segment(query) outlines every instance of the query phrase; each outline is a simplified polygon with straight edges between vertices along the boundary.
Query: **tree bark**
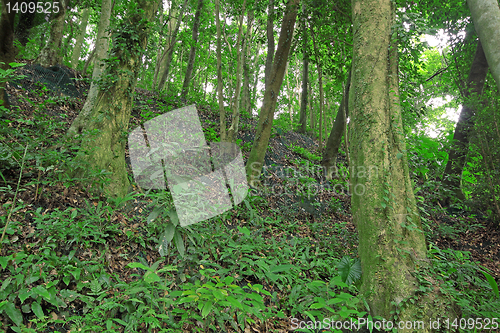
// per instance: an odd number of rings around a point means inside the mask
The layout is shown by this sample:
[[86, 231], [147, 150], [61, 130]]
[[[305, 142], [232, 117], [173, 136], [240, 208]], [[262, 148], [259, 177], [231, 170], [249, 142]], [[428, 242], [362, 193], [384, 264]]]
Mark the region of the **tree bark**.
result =
[[41, 66], [48, 67], [57, 65], [62, 63], [62, 57], [61, 50], [63, 34], [64, 30], [66, 7], [66, 2], [69, 0], [61, 0], [59, 6], [59, 12], [52, 12], [51, 19], [51, 29], [50, 33], [49, 38], [45, 46], [41, 51], [40, 54], [36, 60], [36, 62], [39, 62]]
[[[36, 15], [37, 15], [36, 11], [32, 13], [28, 10], [27, 12], [23, 13], [20, 12], [19, 20], [15, 30], [15, 34], [22, 46], [26, 46], [29, 40], [29, 35], [30, 31], [34, 24]], [[27, 3], [34, 3], [36, 7], [37, 1], [24, 1]], [[16, 2], [10, 2], [12, 6]]]
[[500, 43], [500, 8], [497, 0], [467, 0], [474, 26], [481, 42], [490, 70], [499, 90], [500, 90], [500, 50], [498, 46]]
[[221, 141], [226, 141], [226, 116], [223, 97], [222, 67], [222, 59], [221, 61], [222, 53], [222, 38], [220, 20], [220, 0], [215, 0], [215, 13], [216, 19], [217, 41], [216, 49], [217, 55], [217, 91], [219, 110], [220, 126], [220, 135]]
[[[14, 62], [16, 56], [19, 50], [14, 45], [14, 31], [15, 11], [8, 12], [6, 4], [10, 2], [11, 7], [19, 1], [2, 0], [0, 27], [0, 69], [6, 70], [10, 68], [10, 63]], [[9, 106], [6, 96], [5, 86], [6, 82], [0, 82], [0, 106], [8, 108]]]
[[256, 187], [261, 171], [271, 132], [277, 100], [281, 87], [283, 81], [284, 73], [290, 49], [300, 0], [289, 0], [286, 7], [279, 38], [277, 51], [275, 55], [264, 96], [263, 103], [260, 113], [259, 120], [253, 145], [246, 166], [247, 178], [250, 185]]
[[457, 123], [454, 134], [454, 143], [449, 152], [449, 158], [443, 176], [443, 185], [450, 190], [449, 194], [445, 200], [445, 204], [449, 204], [451, 199], [454, 197], [462, 200], [466, 200], [461, 188], [461, 180], [464, 167], [469, 146], [469, 134], [475, 124], [473, 118], [478, 100], [482, 94], [483, 89], [488, 68], [488, 64], [482, 46], [480, 39], [477, 44], [476, 50], [467, 81], [464, 93], [465, 101]]
[[[431, 332], [428, 322], [440, 318], [454, 318], [453, 314], [446, 310], [436, 282], [428, 276], [433, 290], [424, 294], [417, 293], [420, 286], [415, 274], [417, 269], [425, 269], [428, 264], [425, 241], [409, 175], [399, 100], [396, 33], [391, 31], [395, 21], [395, 6], [391, 0], [352, 0], [354, 35], [352, 80], [349, 99], [349, 110], [351, 114], [350, 143], [351, 162], [350, 179], [352, 185], [351, 200], [353, 222], [357, 227], [359, 239], [358, 249], [363, 273], [360, 290], [367, 302], [372, 316], [380, 316], [395, 323], [416, 320], [416, 315], [426, 326], [418, 332]], [[401, 329], [397, 332], [413, 332], [413, 329]]]
[[232, 106], [233, 111], [231, 125], [227, 132], [226, 142], [235, 142], [237, 133], [238, 132], [240, 112], [240, 95], [241, 91], [242, 71], [242, 63], [244, 58], [243, 55], [245, 51], [246, 42], [240, 47], [242, 37], [243, 29], [244, 12], [246, 3], [246, 0], [243, 0], [243, 11], [240, 18], [238, 35], [237, 39], [236, 50], [237, 63], [236, 72], [236, 84], [234, 96]]
[[88, 8], [84, 8], [81, 12], [81, 16], [82, 18], [80, 26], [80, 33], [77, 38], [76, 41], [72, 56], [71, 65], [73, 69], [76, 69], [79, 63], [79, 60], [83, 42], [86, 34], [86, 30], [90, 12]]
[[203, 0], [199, 0], [197, 9], [195, 13], [192, 31], [192, 36], [191, 47], [186, 71], [182, 89], [180, 98], [181, 97], [182, 100], [186, 100], [189, 90], [189, 85], [191, 81], [192, 72], [193, 72], [194, 63], [196, 52], [196, 46], [198, 39], [200, 22], [201, 12], [203, 5]]
[[250, 111], [251, 106], [250, 97], [250, 68], [249, 64], [251, 56], [250, 51], [251, 53], [251, 30], [254, 18], [254, 14], [253, 10], [249, 10], [247, 17], [247, 31], [245, 39], [245, 46], [243, 64], [243, 98], [242, 96], [243, 104], [243, 110], [247, 112], [251, 115], [251, 109]]
[[273, 63], [273, 59], [275, 50], [274, 27], [274, 0], [269, 0], [268, 11], [267, 29], [266, 30], [268, 44], [265, 68], [265, 89], [267, 90], [269, 79], [271, 72]]
[[[127, 193], [129, 185], [125, 161], [125, 154], [126, 138], [123, 138], [123, 132], [127, 131], [133, 100], [133, 96], [143, 54], [146, 47], [149, 31], [149, 22], [153, 19], [158, 7], [158, 1], [139, 0], [137, 9], [127, 15], [123, 22], [124, 29], [118, 30], [114, 36], [115, 40], [111, 52], [116, 56], [116, 61], [106, 68], [105, 78], [112, 77], [106, 84], [106, 88], [100, 87], [96, 102], [91, 111], [90, 119], [85, 125], [81, 150], [85, 155], [81, 156], [84, 166], [88, 162], [89, 169], [99, 171], [104, 170], [110, 172], [110, 182], [105, 184], [103, 190], [106, 195], [114, 197], [124, 197]], [[88, 171], [80, 169], [75, 173], [84, 173]], [[135, 38], [131, 39], [132, 34]]]
[[78, 116], [75, 119], [68, 130], [68, 136], [71, 137], [81, 133], [86, 124], [88, 123], [90, 115], [96, 103], [99, 91], [98, 83], [101, 77], [102, 71], [105, 69], [103, 60], [106, 58], [108, 52], [110, 35], [107, 31], [109, 26], [112, 9], [112, 0], [103, 0], [102, 3], [100, 20], [96, 39], [94, 67], [93, 68], [92, 82], [84, 105]]
[[320, 102], [319, 109], [319, 151], [321, 152], [323, 149], [323, 119], [324, 99], [324, 95], [322, 77], [322, 69], [319, 51], [316, 44], [314, 31], [311, 28], [311, 34], [312, 36], [314, 49], [316, 54], [317, 62], [318, 76], [318, 80], [320, 99], [319, 104]]
[[321, 164], [325, 170], [325, 176], [327, 180], [331, 180], [333, 171], [336, 170], [336, 164], [337, 156], [343, 134], [344, 134], [346, 124], [346, 120], [349, 114], [348, 103], [348, 99], [350, 87], [351, 79], [351, 73], [349, 72], [348, 78], [346, 84], [340, 106], [337, 113], [336, 118], [329, 137], [324, 151], [322, 160]]
[[303, 50], [303, 60], [302, 83], [302, 87], [301, 102], [299, 124], [300, 122], [299, 133], [305, 133], [307, 129], [307, 114], [308, 86], [308, 69], [309, 65], [308, 52], [308, 35], [306, 19], [306, 14], [305, 10], [306, 6], [303, 2], [303, 7], [304, 15], [302, 24]]
[[[165, 84], [168, 78], [173, 57], [174, 47], [177, 40], [177, 37], [181, 22], [182, 22], [184, 13], [187, 5], [187, 0], [184, 0], [184, 2], [178, 17], [175, 28], [169, 40], [168, 49], [167, 45], [164, 51], [162, 56], [160, 73], [162, 73], [160, 80], [158, 84], [158, 90], [160, 91], [165, 88]], [[169, 30], [170, 32], [170, 25]]]

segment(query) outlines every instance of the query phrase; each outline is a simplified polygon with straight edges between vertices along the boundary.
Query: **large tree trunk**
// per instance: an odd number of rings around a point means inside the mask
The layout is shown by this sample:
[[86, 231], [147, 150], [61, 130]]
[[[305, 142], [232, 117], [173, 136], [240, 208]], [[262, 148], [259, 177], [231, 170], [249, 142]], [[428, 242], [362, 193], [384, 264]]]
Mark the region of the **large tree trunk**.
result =
[[349, 114], [348, 103], [348, 99], [350, 87], [351, 79], [351, 73], [349, 72], [348, 78], [346, 84], [340, 106], [337, 113], [336, 118], [329, 137], [324, 151], [322, 160], [321, 164], [325, 170], [325, 176], [327, 180], [331, 180], [334, 169], [336, 173], [336, 164], [337, 156], [341, 141], [345, 128], [346, 124], [346, 120]]
[[467, 0], [468, 6], [471, 12], [471, 16], [477, 33], [481, 42], [490, 70], [499, 90], [500, 90], [500, 50], [498, 46], [500, 45], [500, 8], [497, 0]]
[[41, 66], [47, 67], [54, 66], [58, 64], [62, 64], [62, 56], [61, 50], [65, 19], [66, 7], [66, 2], [69, 0], [61, 0], [59, 4], [59, 12], [53, 12], [51, 16], [51, 29], [50, 33], [49, 38], [45, 46], [41, 51], [36, 61], [40, 63]]
[[265, 89], [267, 89], [269, 82], [269, 77], [271, 73], [273, 63], [273, 59], [275, 50], [274, 27], [274, 0], [269, 0], [268, 11], [267, 27], [266, 31], [268, 44], [267, 51], [266, 61], [265, 66]]
[[86, 30], [90, 12], [88, 8], [84, 8], [81, 12], [81, 16], [82, 18], [80, 26], [80, 32], [76, 40], [76, 41], [72, 56], [71, 65], [73, 69], [76, 69], [79, 63], [79, 60], [83, 42], [86, 34]]
[[482, 46], [480, 39], [477, 44], [476, 51], [471, 67], [467, 81], [466, 88], [464, 92], [465, 101], [457, 123], [454, 134], [454, 144], [450, 150], [448, 160], [443, 177], [443, 185], [451, 191], [445, 201], [445, 204], [449, 204], [451, 198], [455, 197], [461, 200], [466, 199], [461, 188], [461, 180], [464, 167], [469, 146], [469, 133], [473, 128], [473, 120], [474, 110], [482, 93], [487, 72], [488, 72], [488, 64]]
[[[419, 295], [419, 282], [415, 275], [417, 269], [424, 269], [428, 264], [425, 241], [409, 175], [399, 100], [396, 35], [392, 30], [395, 20], [395, 6], [391, 0], [352, 0], [354, 38], [352, 82], [349, 99], [349, 108], [352, 126], [349, 131], [352, 168], [349, 175], [353, 187], [351, 200], [353, 221], [357, 228], [359, 237], [359, 253], [363, 273], [361, 291], [367, 302], [372, 316], [380, 316], [395, 323], [419, 320], [425, 324], [425, 328], [420, 327], [417, 332], [432, 332], [428, 321], [440, 318], [454, 318], [451, 313], [445, 311], [438, 285], [429, 294]], [[401, 329], [397, 332], [413, 332], [413, 329]], [[437, 283], [428, 277], [430, 284]]]
[[289, 0], [286, 7], [279, 38], [277, 51], [274, 59], [268, 81], [268, 86], [265, 91], [262, 107], [260, 113], [259, 120], [253, 145], [246, 166], [247, 178], [250, 185], [256, 187], [261, 171], [271, 132], [277, 100], [280, 92], [293, 35], [298, 8], [300, 0]]
[[[0, 69], [6, 70], [10, 68], [10, 63], [14, 62], [16, 56], [19, 50], [14, 45], [14, 31], [15, 11], [8, 12], [8, 10], [6, 5], [9, 1], [11, 6], [17, 3], [17, 1], [2, 0], [0, 27]], [[8, 108], [9, 106], [6, 95], [5, 86], [6, 83], [0, 81], [0, 106]]]
[[302, 26], [303, 48], [303, 60], [302, 83], [302, 91], [301, 98], [300, 115], [299, 122], [300, 126], [299, 129], [299, 133], [305, 133], [307, 129], [307, 114], [308, 86], [308, 69], [309, 65], [308, 52], [308, 34], [306, 21], [306, 17], [307, 13], [305, 11], [306, 6], [303, 2], [303, 12], [304, 10]]
[[[149, 31], [149, 23], [156, 13], [158, 6], [158, 1], [139, 0], [137, 9], [127, 15], [124, 21], [127, 29], [117, 30], [111, 52], [116, 58], [116, 63], [106, 68], [105, 77], [112, 77], [105, 89], [99, 89], [97, 100], [91, 111], [90, 117], [84, 128], [84, 137], [82, 142], [81, 149], [85, 154], [82, 159], [89, 164], [89, 169], [99, 171], [104, 170], [111, 173], [108, 177], [112, 180], [104, 186], [104, 193], [109, 196], [116, 197], [124, 197], [127, 193], [129, 185], [125, 161], [125, 153], [126, 139], [122, 134], [127, 131], [133, 100], [133, 96], [143, 54], [146, 47]], [[77, 170], [77, 172], [86, 172], [86, 170]], [[134, 35], [134, 39], [129, 38]]]
[[203, 5], [203, 0], [199, 0], [197, 9], [194, 18], [194, 22], [193, 22], [191, 47], [186, 71], [182, 89], [181, 94], [181, 99], [186, 100], [188, 93], [191, 80], [196, 52], [196, 48], [198, 39], [200, 22], [201, 12]]
[[68, 134], [70, 137], [80, 133], [86, 125], [89, 120], [90, 115], [97, 101], [97, 97], [99, 92], [98, 82], [104, 69], [104, 63], [103, 61], [107, 56], [109, 45], [109, 41], [110, 35], [107, 31], [110, 23], [110, 18], [112, 10], [112, 0], [103, 0], [102, 3], [100, 19], [96, 41], [94, 66], [93, 69], [92, 82], [84, 105], [78, 116], [77, 116], [68, 130]]
[[179, 13], [174, 30], [172, 32], [170, 22], [169, 25], [169, 29], [170, 35], [169, 41], [166, 46], [160, 61], [160, 67], [158, 75], [161, 73], [160, 80], [158, 84], [158, 90], [162, 91], [165, 87], [166, 82], [168, 78], [173, 57], [174, 47], [177, 41], [177, 37], [180, 26], [183, 19], [184, 12], [187, 6], [187, 0], [184, 0], [184, 2]]

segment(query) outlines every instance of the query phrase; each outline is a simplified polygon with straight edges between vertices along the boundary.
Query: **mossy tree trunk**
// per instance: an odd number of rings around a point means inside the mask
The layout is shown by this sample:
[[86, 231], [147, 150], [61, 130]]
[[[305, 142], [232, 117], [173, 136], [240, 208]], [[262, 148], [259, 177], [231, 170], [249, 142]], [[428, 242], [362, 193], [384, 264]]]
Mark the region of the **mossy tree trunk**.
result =
[[274, 28], [274, 0], [269, 0], [268, 9], [268, 14], [266, 31], [267, 39], [267, 52], [265, 66], [265, 89], [267, 90], [269, 79], [271, 73], [275, 49]]
[[475, 105], [478, 105], [478, 99], [481, 95], [488, 70], [488, 64], [480, 40], [477, 43], [475, 54], [466, 84], [466, 89], [463, 93], [466, 100], [459, 117], [454, 134], [454, 144], [450, 150], [447, 164], [443, 176], [443, 185], [450, 190], [449, 195], [445, 200], [445, 204], [449, 204], [452, 197], [464, 200], [466, 200], [461, 188], [461, 180], [469, 147], [469, 132], [473, 129], [474, 123], [473, 118]]
[[125, 162], [126, 133], [128, 126], [133, 100], [133, 95], [141, 63], [141, 59], [147, 44], [149, 29], [149, 22], [153, 19], [158, 7], [158, 1], [140, 0], [136, 8], [131, 9], [114, 35], [113, 46], [111, 52], [117, 59], [113, 62], [108, 64], [103, 77], [111, 79], [99, 86], [98, 96], [90, 114], [90, 118], [83, 128], [84, 135], [81, 148], [85, 154], [82, 158], [89, 163], [90, 168], [96, 170], [105, 170], [111, 173], [111, 182], [105, 185], [104, 194], [115, 197], [124, 197], [127, 193], [129, 185]]
[[36, 61], [40, 63], [41, 66], [48, 67], [53, 66], [58, 64], [62, 64], [62, 55], [61, 51], [62, 41], [64, 29], [66, 8], [66, 4], [68, 0], [61, 0], [59, 3], [59, 11], [53, 11], [51, 15], [51, 29], [47, 43], [41, 51]]
[[[438, 287], [434, 285], [431, 293], [419, 296], [416, 292], [419, 288], [419, 282], [414, 274], [417, 269], [428, 266], [425, 240], [415, 202], [412, 185], [410, 181], [399, 100], [396, 37], [391, 28], [394, 24], [395, 8], [392, 0], [352, 0], [354, 40], [352, 81], [349, 98], [349, 108], [351, 116], [350, 145], [352, 195], [351, 199], [353, 222], [357, 227], [359, 238], [359, 253], [362, 269], [362, 280], [361, 291], [367, 301], [372, 316], [380, 316], [393, 322], [422, 320], [426, 326], [418, 332], [431, 332], [428, 322], [432, 318], [452, 318], [446, 309]], [[398, 332], [412, 332], [413, 330], [403, 329]]]
[[500, 51], [498, 46], [500, 43], [500, 10], [498, 0], [467, 0], [467, 3], [470, 10], [475, 29], [481, 41], [482, 45], [490, 70], [499, 90], [500, 90]]
[[262, 168], [265, 155], [268, 145], [272, 127], [277, 100], [280, 92], [286, 66], [291, 45], [300, 0], [289, 0], [286, 7], [281, 29], [277, 50], [275, 55], [264, 96], [263, 103], [260, 111], [258, 124], [253, 144], [246, 167], [247, 178], [250, 185], [256, 187]]
[[110, 18], [112, 10], [112, 0], [102, 0], [100, 20], [99, 23], [94, 56], [95, 58], [93, 70], [92, 81], [85, 103], [79, 114], [72, 123], [68, 131], [68, 135], [70, 137], [80, 134], [90, 120], [91, 113], [97, 101], [99, 90], [98, 83], [101, 77], [102, 73], [105, 69], [103, 60], [107, 57], [109, 46], [109, 41], [110, 35], [107, 30], [110, 24]]

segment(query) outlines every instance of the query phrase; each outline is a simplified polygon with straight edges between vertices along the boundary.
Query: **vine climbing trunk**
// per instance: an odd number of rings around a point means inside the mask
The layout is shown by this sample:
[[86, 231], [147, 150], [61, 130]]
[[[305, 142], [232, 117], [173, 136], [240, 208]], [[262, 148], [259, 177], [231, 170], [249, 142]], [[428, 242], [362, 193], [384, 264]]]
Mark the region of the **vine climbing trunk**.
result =
[[[91, 170], [110, 172], [110, 182], [105, 184], [103, 190], [106, 195], [113, 197], [124, 197], [128, 191], [129, 183], [125, 161], [126, 136], [122, 135], [127, 132], [133, 100], [133, 96], [141, 64], [141, 60], [147, 45], [150, 23], [154, 17], [158, 7], [158, 1], [141, 0], [137, 2], [137, 6], [129, 5], [128, 13], [114, 34], [114, 43], [111, 51], [116, 60], [109, 63], [103, 76], [105, 82], [100, 86], [96, 102], [93, 107], [88, 121], [83, 129], [83, 138], [81, 146], [82, 153], [81, 157], [83, 165]], [[73, 172], [78, 174], [88, 172], [82, 168]]]
[[268, 80], [268, 85], [265, 90], [263, 102], [259, 116], [259, 120], [253, 144], [246, 167], [247, 178], [250, 185], [256, 187], [259, 179], [271, 132], [277, 100], [280, 92], [286, 66], [291, 45], [300, 0], [289, 0], [286, 7], [281, 29], [278, 45]]
[[[427, 272], [428, 263], [425, 239], [416, 205], [409, 173], [399, 99], [397, 53], [397, 35], [391, 30], [395, 23], [395, 5], [392, 0], [352, 0], [352, 7], [354, 38], [352, 80], [349, 99], [349, 109], [351, 117], [350, 140], [350, 180], [352, 184], [351, 201], [353, 221], [357, 228], [359, 239], [358, 249], [363, 273], [360, 290], [366, 299], [372, 316], [380, 316], [395, 323], [418, 320], [424, 323], [417, 328], [418, 332], [432, 332], [428, 321], [440, 318], [454, 318], [453, 313], [447, 309], [437, 282], [429, 275], [425, 284], [421, 285], [416, 273], [418, 269]], [[414, 332], [404, 327], [397, 332]]]

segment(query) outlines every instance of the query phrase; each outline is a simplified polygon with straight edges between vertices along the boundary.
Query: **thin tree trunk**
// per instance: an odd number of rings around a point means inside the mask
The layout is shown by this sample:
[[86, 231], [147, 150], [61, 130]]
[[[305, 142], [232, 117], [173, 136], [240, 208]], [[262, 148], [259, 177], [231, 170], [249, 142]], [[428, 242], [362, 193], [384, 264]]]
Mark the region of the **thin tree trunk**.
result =
[[488, 64], [480, 40], [477, 44], [476, 50], [467, 81], [464, 96], [466, 100], [464, 104], [457, 123], [454, 134], [454, 144], [450, 150], [449, 157], [443, 176], [443, 185], [451, 191], [444, 204], [449, 204], [451, 198], [455, 197], [461, 200], [466, 200], [461, 188], [461, 180], [469, 147], [469, 134], [474, 125], [473, 115], [474, 115], [477, 103], [477, 99], [481, 97], [488, 68]]
[[301, 102], [299, 124], [300, 122], [299, 133], [305, 133], [307, 129], [307, 115], [308, 83], [308, 69], [309, 65], [308, 52], [308, 34], [306, 20], [306, 6], [303, 2], [302, 7], [304, 12], [302, 25], [303, 49], [303, 60], [302, 83], [302, 89]]
[[315, 50], [316, 56], [318, 60], [317, 66], [318, 72], [318, 81], [320, 98], [319, 119], [319, 151], [321, 152], [323, 149], [323, 116], [324, 100], [324, 96], [322, 78], [322, 68], [318, 49], [316, 44], [314, 31], [311, 28], [311, 33], [313, 41], [313, 45]]
[[76, 41], [72, 56], [71, 65], [73, 69], [76, 69], [79, 63], [79, 60], [83, 42], [86, 34], [86, 30], [90, 12], [88, 8], [85, 8], [81, 10], [81, 18], [82, 16], [80, 27], [80, 32], [76, 40]]
[[[158, 84], [158, 91], [164, 90], [166, 82], [168, 78], [173, 57], [174, 47], [176, 43], [177, 39], [178, 32], [180, 27], [187, 4], [188, 0], [184, 0], [184, 2], [179, 13], [176, 24], [175, 29], [170, 37], [170, 41], [167, 49], [167, 45], [164, 51], [160, 63], [161, 63], [160, 70], [161, 76], [160, 80]], [[170, 30], [170, 24], [169, 26], [169, 32]]]
[[110, 18], [112, 10], [112, 0], [103, 0], [102, 3], [100, 21], [99, 23], [95, 49], [95, 56], [91, 86], [88, 93], [87, 98], [83, 107], [79, 114], [72, 123], [67, 134], [71, 137], [81, 133], [85, 127], [89, 120], [90, 115], [96, 104], [99, 91], [99, 88], [97, 83], [101, 77], [102, 73], [105, 69], [103, 60], [107, 57], [110, 35], [107, 31], [110, 23]]
[[247, 26], [248, 24], [245, 40], [245, 46], [243, 64], [243, 107], [242, 109], [247, 112], [250, 112], [250, 74], [249, 63], [251, 55], [250, 56], [251, 46], [251, 30], [254, 18], [254, 14], [253, 10], [249, 10], [247, 17]]
[[[156, 59], [153, 77], [153, 89], [157, 88], [158, 74], [163, 71], [161, 67], [162, 63], [162, 52], [161, 48], [163, 41], [163, 33], [160, 33], [158, 43], [158, 48], [156, 54]], [[161, 32], [163, 32], [164, 24], [164, 13], [163, 0], [159, 0], [159, 10], [160, 22]], [[171, 4], [170, 6], [168, 21], [170, 28], [170, 22], [175, 19], [171, 18], [173, 9]], [[167, 39], [166, 45], [169, 46], [169, 40]]]
[[222, 38], [220, 20], [220, 4], [219, 0], [215, 0], [215, 13], [216, 19], [217, 41], [216, 51], [217, 53], [217, 91], [219, 110], [220, 126], [220, 135], [221, 141], [226, 141], [226, 113], [224, 105], [223, 94], [222, 69], [222, 63], [221, 59], [222, 55]]
[[[133, 96], [139, 72], [140, 62], [147, 44], [150, 22], [154, 17], [158, 7], [158, 1], [138, 0], [138, 6], [142, 11], [135, 10], [127, 15], [123, 22], [128, 29], [119, 29], [116, 33], [116, 38], [121, 41], [127, 40], [126, 46], [122, 43], [114, 43], [112, 53], [116, 58], [117, 63], [113, 66], [106, 67], [106, 77], [115, 77], [104, 90], [99, 89], [98, 96], [92, 110], [88, 121], [85, 125], [84, 136], [80, 150], [86, 154], [82, 157], [82, 168], [75, 173], [85, 173], [89, 170], [104, 170], [110, 172], [110, 182], [105, 184], [103, 189], [105, 194], [112, 197], [124, 197], [127, 193], [129, 184], [125, 161], [125, 151], [126, 141], [123, 137], [123, 132], [127, 131], [133, 100]], [[87, 161], [89, 169], [83, 169]], [[130, 39], [131, 35], [136, 38]], [[130, 48], [135, 51], [130, 52]]]
[[[240, 48], [242, 38], [243, 28], [244, 12], [240, 16], [239, 28], [236, 47], [237, 60], [236, 75], [236, 83], [235, 92], [232, 105], [233, 109], [232, 120], [231, 125], [227, 132], [226, 140], [229, 142], [235, 142], [239, 126], [240, 108], [240, 96], [241, 90], [242, 72], [243, 62], [245, 50], [246, 44], [245, 46], [246, 40]], [[246, 5], [246, 0], [243, 0], [243, 10]], [[251, 29], [251, 22], [250, 27]]]
[[61, 50], [64, 28], [66, 7], [65, 5], [67, 0], [61, 0], [59, 6], [59, 12], [53, 12], [51, 16], [51, 29], [50, 33], [49, 38], [45, 46], [41, 51], [39, 56], [37, 57], [36, 62], [40, 63], [41, 66], [48, 67], [53, 66], [58, 64], [62, 64], [62, 57]]
[[[0, 67], [2, 70], [6, 70], [10, 68], [10, 63], [14, 62], [16, 56], [19, 50], [14, 45], [14, 25], [16, 12], [12, 11], [8, 12], [6, 5], [9, 1], [12, 7], [19, 2], [15, 1], [2, 0], [1, 16], [0, 23]], [[9, 109], [9, 105], [5, 88], [6, 83], [0, 81], [0, 105]]]
[[500, 52], [498, 52], [498, 45], [500, 45], [500, 8], [497, 0], [467, 0], [468, 6], [470, 10], [475, 29], [481, 42], [490, 70], [499, 90], [500, 90]]
[[266, 29], [268, 45], [265, 68], [265, 89], [267, 89], [269, 82], [269, 78], [272, 68], [275, 49], [274, 28], [274, 0], [269, 0], [268, 10], [267, 31]]
[[182, 100], [186, 100], [189, 90], [189, 85], [191, 81], [191, 78], [193, 70], [196, 52], [196, 48], [198, 39], [200, 22], [201, 12], [203, 5], [203, 0], [198, 0], [198, 5], [197, 9], [195, 13], [192, 31], [192, 39], [191, 43], [192, 43], [189, 56], [188, 61], [186, 72], [180, 96]]
[[347, 117], [349, 113], [348, 108], [348, 99], [350, 86], [351, 76], [350, 71], [348, 77], [346, 84], [340, 106], [337, 113], [336, 118], [329, 137], [324, 151], [322, 160], [321, 164], [325, 170], [325, 176], [327, 180], [332, 180], [332, 173], [335, 169], [336, 172], [336, 163], [338, 152], [341, 142], [342, 137], [345, 131], [346, 121]]
[[256, 186], [260, 175], [271, 132], [277, 100], [280, 92], [283, 80], [285, 67], [287, 62], [292, 40], [298, 8], [300, 0], [289, 0], [286, 7], [281, 29], [278, 46], [268, 81], [268, 86], [265, 91], [262, 107], [260, 113], [258, 126], [253, 144], [246, 167], [247, 177], [248, 181], [251, 186]]

